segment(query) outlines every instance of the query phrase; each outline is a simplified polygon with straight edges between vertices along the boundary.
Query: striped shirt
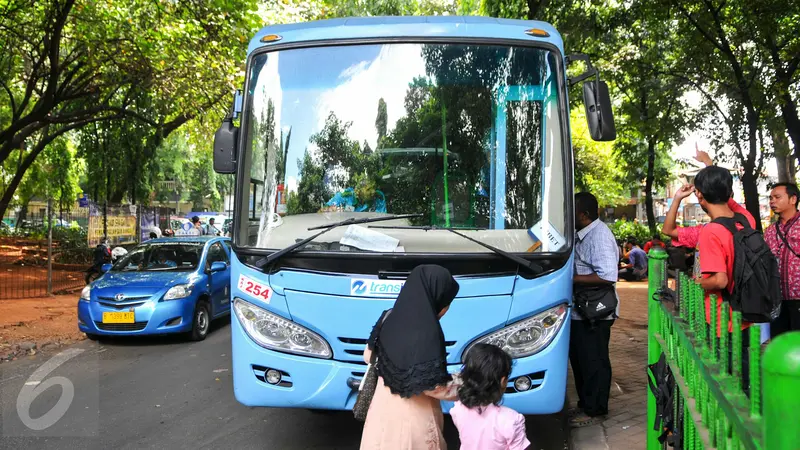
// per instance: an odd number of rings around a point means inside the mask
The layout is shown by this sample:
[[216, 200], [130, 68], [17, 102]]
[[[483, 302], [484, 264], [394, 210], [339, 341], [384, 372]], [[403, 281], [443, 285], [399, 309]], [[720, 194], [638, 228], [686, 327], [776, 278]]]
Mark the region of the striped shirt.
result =
[[[597, 274], [601, 279], [616, 283], [618, 279], [619, 261], [619, 250], [613, 234], [606, 224], [597, 219], [578, 232], [575, 247], [575, 275], [586, 275]], [[584, 320], [573, 307], [572, 319], [577, 320]], [[617, 295], [618, 302], [615, 315], [619, 317], [619, 296]], [[606, 320], [614, 319], [613, 315], [609, 315]]]

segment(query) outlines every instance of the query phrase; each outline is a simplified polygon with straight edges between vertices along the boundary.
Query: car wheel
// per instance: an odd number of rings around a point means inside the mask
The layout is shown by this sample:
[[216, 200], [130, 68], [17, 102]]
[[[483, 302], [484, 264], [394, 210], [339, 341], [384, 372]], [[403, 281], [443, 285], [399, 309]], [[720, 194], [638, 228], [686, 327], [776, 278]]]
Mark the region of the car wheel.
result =
[[196, 305], [193, 317], [193, 323], [191, 333], [191, 340], [198, 341], [204, 340], [210, 327], [211, 319], [208, 304], [206, 301], [201, 300]]

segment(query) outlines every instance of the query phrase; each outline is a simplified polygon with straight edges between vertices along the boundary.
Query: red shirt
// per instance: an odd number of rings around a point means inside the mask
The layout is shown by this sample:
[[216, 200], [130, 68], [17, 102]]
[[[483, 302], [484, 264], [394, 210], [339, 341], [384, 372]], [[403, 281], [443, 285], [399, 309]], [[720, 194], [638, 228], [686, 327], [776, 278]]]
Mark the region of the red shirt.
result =
[[[700, 268], [703, 278], [707, 278], [716, 273], [726, 273], [728, 278], [727, 291], [732, 294], [734, 283], [733, 275], [734, 257], [733, 235], [723, 226], [714, 222], [704, 225], [700, 232], [698, 247], [700, 254]], [[711, 324], [710, 295], [717, 295], [717, 317], [721, 317], [722, 294], [721, 290], [706, 290], [705, 309], [707, 323]], [[755, 228], [756, 224], [752, 215], [743, 208], [737, 204], [738, 208], [733, 213], [740, 213], [746, 217], [751, 227]], [[742, 329], [746, 329], [751, 324], [743, 322]], [[732, 322], [728, 323], [728, 332], [732, 332]], [[742, 225], [736, 224], [737, 229], [742, 229]], [[720, 331], [718, 326], [717, 332], [719, 336]], [[731, 317], [732, 311], [729, 311], [729, 317]]]
[[[785, 224], [781, 224], [779, 220], [767, 228], [764, 234], [765, 241], [778, 261], [781, 284], [781, 291], [784, 299], [800, 300], [800, 259], [792, 251], [800, 253], [800, 213], [796, 213], [792, 218], [788, 220]], [[791, 251], [786, 245], [783, 239], [777, 235], [777, 227], [779, 227], [782, 234], [791, 247]]]
[[652, 240], [646, 243], [643, 249], [643, 250], [645, 253], [649, 253], [649, 250], [655, 245], [656, 245], [662, 248], [665, 248], [665, 246], [663, 242], [662, 243], [654, 244]]
[[[704, 225], [695, 225], [697, 226], [685, 227], [677, 227], [678, 238], [672, 240], [672, 246], [680, 246], [692, 248], [696, 248], [698, 244], [700, 231]], [[739, 213], [744, 215], [749, 218], [753, 216], [747, 211], [743, 206], [739, 204], [732, 198], [727, 203], [728, 207], [735, 213]]]

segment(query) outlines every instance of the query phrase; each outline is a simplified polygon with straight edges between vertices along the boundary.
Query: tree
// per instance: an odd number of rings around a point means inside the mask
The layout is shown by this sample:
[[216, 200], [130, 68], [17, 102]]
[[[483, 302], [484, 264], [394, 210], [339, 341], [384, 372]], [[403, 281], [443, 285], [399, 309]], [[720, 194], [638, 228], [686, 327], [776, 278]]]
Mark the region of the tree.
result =
[[387, 133], [388, 122], [387, 109], [387, 105], [383, 98], [379, 99], [378, 108], [375, 124], [378, 136], [377, 142], [380, 143]]
[[[798, 116], [797, 95], [797, 84], [800, 79], [800, 38], [797, 33], [800, 22], [800, 5], [797, 1], [777, 0], [764, 0], [756, 2], [745, 2], [744, 7], [748, 13], [745, 17], [748, 28], [756, 32], [756, 41], [764, 54], [763, 59], [772, 70], [767, 74], [772, 78], [771, 89], [775, 98], [785, 129], [794, 145], [794, 157], [800, 162], [800, 120]], [[772, 124], [770, 130], [775, 148], [776, 156], [779, 160], [779, 167], [788, 150], [788, 144], [783, 136], [784, 130]], [[794, 170], [789, 170], [792, 165], [784, 163], [787, 170], [779, 171], [786, 180], [794, 179]]]
[[620, 156], [629, 184], [638, 185], [644, 178], [645, 184], [645, 209], [651, 234], [656, 234], [656, 224], [653, 201], [653, 188], [665, 186], [672, 164], [668, 154], [672, 147], [682, 139], [682, 133], [693, 122], [690, 109], [683, 99], [687, 84], [682, 80], [663, 75], [675, 61], [673, 31], [669, 25], [669, 15], [664, 9], [648, 1], [634, 2], [617, 15], [618, 24], [615, 28], [614, 38], [607, 41], [617, 43], [619, 47], [613, 53], [614, 62], [606, 73], [612, 81], [615, 92], [621, 99], [620, 113], [616, 116], [619, 131], [615, 146], [616, 154]]
[[[754, 217], [760, 217], [757, 181], [763, 170], [766, 144], [763, 138], [764, 119], [771, 103], [766, 91], [766, 68], [762, 61], [758, 46], [754, 44], [748, 25], [748, 16], [751, 11], [747, 1], [717, 2], [710, 0], [676, 1], [671, 2], [677, 19], [676, 39], [681, 56], [670, 73], [685, 81], [703, 94], [706, 109], [715, 113], [711, 119], [713, 137], [712, 142], [720, 149], [733, 148], [724, 156], [734, 161], [740, 169], [746, 207]], [[758, 229], [762, 222], [757, 221]]]
[[[15, 151], [22, 151], [25, 155], [13, 179], [7, 184], [0, 201], [0, 216], [4, 213], [25, 173], [48, 144], [59, 136], [95, 122], [132, 117], [152, 127], [153, 137], [144, 148], [152, 151], [163, 138], [196, 115], [206, 113], [230, 91], [244, 53], [244, 46], [228, 45], [231, 41], [245, 42], [258, 25], [254, 0], [236, 0], [228, 2], [144, 2], [133, 0], [110, 2], [77, 2], [73, 0], [55, 0], [37, 3], [21, 0], [10, 0], [0, 4], [0, 40], [7, 50], [0, 56], [0, 95], [8, 99], [0, 104], [0, 165]], [[134, 103], [144, 92], [152, 97], [144, 109], [136, 109]]]
[[324, 179], [325, 173], [323, 166], [317, 161], [306, 151], [302, 160], [298, 160], [298, 170], [300, 181], [299, 181], [297, 193], [290, 193], [287, 199], [287, 208], [288, 214], [295, 214], [314, 213], [319, 211], [322, 206], [331, 196], [330, 190], [327, 187]]
[[584, 109], [577, 108], [572, 110], [570, 119], [572, 135], [572, 141], [575, 160], [575, 186], [578, 191], [590, 192], [598, 199], [598, 203], [602, 206], [609, 206], [616, 205], [625, 200], [625, 190], [622, 182], [624, 178], [624, 172], [614, 155], [614, 144], [609, 142], [598, 142], [591, 139], [587, 124]]

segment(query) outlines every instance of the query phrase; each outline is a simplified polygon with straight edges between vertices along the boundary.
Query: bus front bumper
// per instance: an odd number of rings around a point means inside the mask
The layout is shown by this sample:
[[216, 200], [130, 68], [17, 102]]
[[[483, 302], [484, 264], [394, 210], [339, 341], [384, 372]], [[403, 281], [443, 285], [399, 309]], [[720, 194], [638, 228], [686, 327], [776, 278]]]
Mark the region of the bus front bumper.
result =
[[[343, 410], [351, 410], [357, 398], [358, 386], [367, 365], [307, 357], [272, 351], [259, 346], [247, 336], [237, 318], [234, 314], [231, 321], [234, 391], [237, 401], [248, 406]], [[568, 320], [547, 348], [532, 356], [516, 359], [503, 404], [523, 414], [550, 414], [562, 411], [565, 399], [570, 326]], [[515, 380], [523, 375], [530, 380], [530, 389], [520, 392], [513, 388]], [[452, 374], [461, 370], [461, 364], [452, 364], [447, 367]], [[446, 414], [452, 406], [452, 402], [442, 402], [443, 409]], [[280, 377], [276, 383], [278, 373]]]

